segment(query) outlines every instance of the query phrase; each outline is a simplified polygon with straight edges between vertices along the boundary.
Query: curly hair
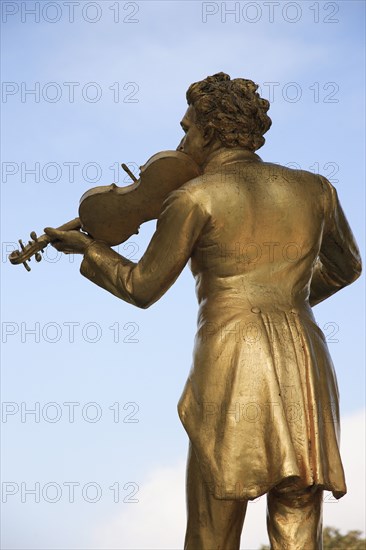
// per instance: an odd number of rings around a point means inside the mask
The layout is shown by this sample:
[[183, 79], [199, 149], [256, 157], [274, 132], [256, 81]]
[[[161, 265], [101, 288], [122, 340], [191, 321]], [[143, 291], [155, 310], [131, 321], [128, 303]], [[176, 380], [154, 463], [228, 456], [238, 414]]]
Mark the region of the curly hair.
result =
[[263, 134], [267, 132], [273, 123], [267, 114], [270, 104], [266, 99], [262, 99], [256, 91], [259, 87], [253, 81], [239, 78], [231, 80], [229, 75], [220, 72], [201, 81], [191, 84], [186, 94], [188, 104], [195, 108], [197, 124], [204, 132], [208, 127], [214, 128], [216, 137], [220, 140], [223, 146], [228, 148], [241, 147], [254, 151], [262, 147], [265, 142]]

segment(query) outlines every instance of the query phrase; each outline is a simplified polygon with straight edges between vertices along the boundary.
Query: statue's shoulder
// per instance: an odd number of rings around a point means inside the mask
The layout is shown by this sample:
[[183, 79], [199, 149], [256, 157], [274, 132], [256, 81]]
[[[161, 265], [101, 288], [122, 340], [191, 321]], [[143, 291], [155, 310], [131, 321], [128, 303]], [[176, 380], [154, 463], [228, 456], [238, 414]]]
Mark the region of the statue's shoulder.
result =
[[205, 211], [207, 211], [208, 201], [209, 196], [212, 194], [208, 191], [209, 183], [205, 174], [203, 174], [190, 180], [181, 186], [179, 187], [179, 191], [183, 191], [182, 195], [186, 197], [184, 200], [188, 201], [192, 205], [198, 205]]
[[305, 182], [313, 183], [313, 184], [321, 186], [321, 175], [305, 170], [296, 167], [294, 162], [291, 166], [282, 165], [276, 163], [266, 162], [261, 162], [260, 165], [260, 169], [270, 175], [281, 177], [288, 180], [288, 179]]
[[204, 188], [207, 181], [205, 174], [201, 174], [185, 183], [180, 187], [178, 188], [185, 191], [192, 196], [196, 196], [200, 194], [200, 193]]

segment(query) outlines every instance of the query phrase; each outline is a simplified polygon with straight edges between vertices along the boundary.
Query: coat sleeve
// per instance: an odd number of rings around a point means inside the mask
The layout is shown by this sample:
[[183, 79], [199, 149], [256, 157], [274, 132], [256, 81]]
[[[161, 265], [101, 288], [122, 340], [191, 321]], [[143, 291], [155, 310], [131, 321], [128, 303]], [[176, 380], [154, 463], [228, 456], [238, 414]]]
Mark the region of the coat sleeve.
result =
[[313, 306], [332, 295], [339, 290], [355, 281], [360, 276], [362, 267], [360, 255], [358, 247], [342, 208], [339, 202], [336, 190], [326, 178], [320, 176], [324, 191], [324, 209], [325, 217], [322, 241], [320, 251], [314, 268], [311, 285], [310, 298], [310, 305]]
[[174, 283], [189, 259], [196, 241], [207, 220], [207, 216], [199, 204], [195, 203], [188, 190], [179, 189], [169, 194], [163, 205], [162, 210], [157, 223], [156, 230], [145, 253], [138, 263], [134, 263], [117, 253], [104, 243], [95, 241], [87, 248], [81, 265], [80, 272], [91, 281], [127, 302], [141, 308], [147, 308], [160, 298], [170, 287]]

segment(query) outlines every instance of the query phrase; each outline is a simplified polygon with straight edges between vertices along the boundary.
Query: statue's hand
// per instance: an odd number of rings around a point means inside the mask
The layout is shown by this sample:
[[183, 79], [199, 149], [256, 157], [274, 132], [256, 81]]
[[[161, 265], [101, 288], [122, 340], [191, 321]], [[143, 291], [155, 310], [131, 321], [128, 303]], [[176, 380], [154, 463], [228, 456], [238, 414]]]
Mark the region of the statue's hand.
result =
[[52, 246], [58, 250], [67, 254], [84, 254], [87, 247], [93, 240], [90, 236], [78, 230], [63, 231], [48, 227], [44, 229], [45, 234], [50, 237]]

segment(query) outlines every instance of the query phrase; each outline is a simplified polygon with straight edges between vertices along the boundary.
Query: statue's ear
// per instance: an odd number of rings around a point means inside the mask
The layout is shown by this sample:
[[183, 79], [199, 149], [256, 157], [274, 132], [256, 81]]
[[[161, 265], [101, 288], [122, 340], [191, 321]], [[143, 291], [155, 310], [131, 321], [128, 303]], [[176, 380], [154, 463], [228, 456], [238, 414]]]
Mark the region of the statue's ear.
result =
[[209, 145], [214, 139], [215, 137], [215, 130], [213, 126], [209, 125], [207, 125], [205, 129], [204, 136], [205, 146]]

